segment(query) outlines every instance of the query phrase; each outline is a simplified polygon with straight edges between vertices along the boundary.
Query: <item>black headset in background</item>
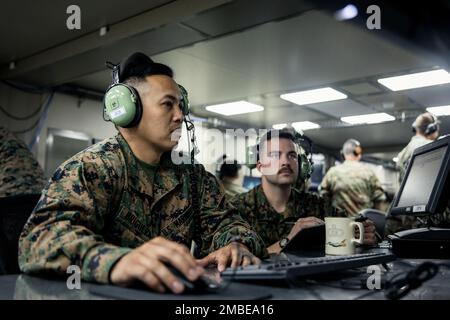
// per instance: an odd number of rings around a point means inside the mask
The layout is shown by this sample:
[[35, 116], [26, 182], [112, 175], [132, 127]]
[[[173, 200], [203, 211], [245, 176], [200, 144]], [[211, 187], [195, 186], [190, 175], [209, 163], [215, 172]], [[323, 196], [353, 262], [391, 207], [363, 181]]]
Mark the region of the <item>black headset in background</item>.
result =
[[412, 125], [412, 132], [415, 133], [417, 132], [417, 129], [421, 129], [425, 136], [427, 136], [431, 135], [436, 132], [439, 131], [439, 122], [436, 117], [432, 114], [430, 113], [431, 116], [433, 120], [434, 121], [426, 125], [420, 126], [417, 125], [415, 120]]

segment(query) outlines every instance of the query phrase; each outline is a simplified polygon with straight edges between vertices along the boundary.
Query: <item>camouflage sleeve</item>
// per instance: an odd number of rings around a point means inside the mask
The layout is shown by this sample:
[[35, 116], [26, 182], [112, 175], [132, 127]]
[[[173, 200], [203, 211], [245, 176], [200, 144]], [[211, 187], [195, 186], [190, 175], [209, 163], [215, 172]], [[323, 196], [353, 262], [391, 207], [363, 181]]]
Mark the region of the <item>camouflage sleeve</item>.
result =
[[384, 202], [387, 200], [383, 189], [380, 181], [374, 173], [370, 178], [370, 188], [372, 192], [371, 193], [371, 200], [374, 202]]
[[330, 169], [327, 173], [323, 178], [321, 183], [319, 187], [319, 194], [322, 196], [327, 196], [325, 195], [331, 196], [331, 192], [330, 177]]
[[80, 267], [83, 280], [104, 283], [109, 282], [109, 272], [115, 262], [130, 250], [105, 243], [101, 231], [105, 223], [105, 216], [114, 193], [114, 181], [118, 180], [117, 176], [112, 179], [115, 174], [111, 169], [104, 165], [100, 158], [92, 159], [68, 161], [56, 170], [48, 185], [43, 191], [42, 196], [22, 232], [19, 242], [19, 264], [22, 271], [28, 273], [50, 273], [64, 275], [69, 265], [76, 265]]
[[265, 246], [262, 240], [257, 234], [241, 216], [237, 210], [226, 202], [223, 189], [219, 184], [216, 178], [211, 174], [205, 171], [202, 175], [203, 179], [201, 193], [202, 197], [201, 222], [203, 234], [205, 235], [203, 239], [203, 246], [201, 250], [201, 255], [203, 256], [211, 252], [227, 245], [233, 241], [237, 241], [243, 243], [255, 255], [261, 257], [266, 255]]
[[337, 208], [332, 204], [332, 199], [329, 194], [324, 194], [319, 197], [320, 200], [316, 206], [319, 211], [316, 210], [315, 214], [313, 215], [323, 220], [326, 217], [347, 217], [348, 215], [345, 210]]

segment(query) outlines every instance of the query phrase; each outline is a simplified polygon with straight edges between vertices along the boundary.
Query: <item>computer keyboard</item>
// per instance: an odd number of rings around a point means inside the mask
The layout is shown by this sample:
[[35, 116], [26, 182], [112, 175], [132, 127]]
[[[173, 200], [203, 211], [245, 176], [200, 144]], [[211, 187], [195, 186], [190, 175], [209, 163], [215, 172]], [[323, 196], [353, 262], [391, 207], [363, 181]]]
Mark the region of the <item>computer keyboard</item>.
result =
[[246, 267], [228, 268], [221, 274], [222, 278], [228, 280], [246, 281], [261, 280], [280, 280], [297, 277], [313, 275], [335, 271], [362, 267], [371, 265], [375, 265], [389, 262], [395, 260], [395, 255], [385, 252], [377, 252], [375, 253], [369, 253], [339, 256], [329, 256], [310, 258], [284, 259], [280, 261], [258, 265], [251, 265]]

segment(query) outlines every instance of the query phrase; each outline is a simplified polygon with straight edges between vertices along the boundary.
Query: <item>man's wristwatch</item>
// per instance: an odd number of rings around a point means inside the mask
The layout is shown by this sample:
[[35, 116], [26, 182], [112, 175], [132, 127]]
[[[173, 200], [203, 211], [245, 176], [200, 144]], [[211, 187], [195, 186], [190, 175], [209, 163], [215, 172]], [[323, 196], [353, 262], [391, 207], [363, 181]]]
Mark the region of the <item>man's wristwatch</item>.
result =
[[282, 239], [279, 241], [279, 244], [280, 248], [283, 248], [288, 244], [289, 240], [287, 237]]

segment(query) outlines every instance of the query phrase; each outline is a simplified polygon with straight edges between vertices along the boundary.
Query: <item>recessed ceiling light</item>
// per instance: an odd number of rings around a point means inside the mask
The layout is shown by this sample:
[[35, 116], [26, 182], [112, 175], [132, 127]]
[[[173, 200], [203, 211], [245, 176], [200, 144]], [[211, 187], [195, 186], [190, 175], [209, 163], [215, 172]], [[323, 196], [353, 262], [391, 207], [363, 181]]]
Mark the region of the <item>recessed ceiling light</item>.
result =
[[341, 121], [352, 124], [372, 124], [384, 122], [392, 121], [396, 120], [394, 119], [396, 118], [386, 113], [375, 113], [373, 114], [357, 115], [353, 116], [341, 117]]
[[274, 124], [272, 127], [273, 129], [280, 130], [284, 128], [284, 126], [285, 128], [287, 124], [286, 123], [283, 123], [279, 124]]
[[450, 74], [446, 70], [442, 69], [417, 73], [393, 77], [383, 78], [377, 80], [379, 83], [393, 91], [398, 91], [431, 86], [443, 84], [450, 83]]
[[308, 121], [304, 121], [300, 122], [296, 122], [292, 123], [292, 125], [296, 130], [300, 130], [304, 131], [307, 130], [320, 128], [320, 125], [316, 123]]
[[348, 96], [334, 89], [329, 87], [324, 87], [326, 88], [321, 88], [317, 89], [302, 91], [285, 94], [280, 95], [280, 98], [289, 101], [298, 105], [304, 105], [317, 103], [337, 100], [346, 99]]
[[449, 116], [450, 114], [450, 105], [446, 105], [444, 106], [429, 107], [425, 109], [428, 111], [436, 116]]
[[254, 112], [258, 112], [264, 110], [264, 107], [246, 101], [242, 100], [234, 102], [227, 103], [214, 105], [206, 106], [206, 110], [216, 113], [228, 116], [233, 115], [249, 113]]

